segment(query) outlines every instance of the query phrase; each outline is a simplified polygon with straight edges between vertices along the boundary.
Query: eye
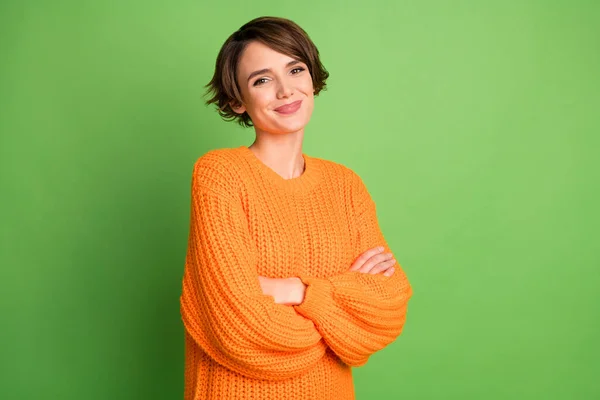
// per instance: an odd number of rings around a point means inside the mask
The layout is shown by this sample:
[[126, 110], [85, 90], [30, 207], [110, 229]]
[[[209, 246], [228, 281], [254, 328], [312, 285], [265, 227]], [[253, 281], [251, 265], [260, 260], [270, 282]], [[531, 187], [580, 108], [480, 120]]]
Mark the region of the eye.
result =
[[261, 78], [257, 80], [253, 83], [253, 86], [257, 86], [262, 84], [265, 83], [261, 81], [266, 81], [266, 78]]
[[[253, 86], [259, 86], [267, 82], [267, 78], [260, 78], [253, 83]], [[301, 67], [297, 67], [291, 70], [294, 76], [295, 75], [305, 70], [305, 68]], [[293, 73], [295, 72], [293, 71], [299, 71], [297, 72]]]

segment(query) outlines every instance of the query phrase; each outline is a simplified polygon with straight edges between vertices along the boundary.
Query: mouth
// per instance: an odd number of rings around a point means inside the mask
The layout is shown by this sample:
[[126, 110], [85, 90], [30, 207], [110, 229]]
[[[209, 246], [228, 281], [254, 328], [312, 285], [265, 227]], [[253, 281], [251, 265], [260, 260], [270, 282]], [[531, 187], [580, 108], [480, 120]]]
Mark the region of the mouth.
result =
[[293, 102], [274, 109], [274, 111], [275, 111], [281, 114], [292, 114], [297, 111], [300, 107], [302, 102], [302, 100], [298, 100], [298, 101]]

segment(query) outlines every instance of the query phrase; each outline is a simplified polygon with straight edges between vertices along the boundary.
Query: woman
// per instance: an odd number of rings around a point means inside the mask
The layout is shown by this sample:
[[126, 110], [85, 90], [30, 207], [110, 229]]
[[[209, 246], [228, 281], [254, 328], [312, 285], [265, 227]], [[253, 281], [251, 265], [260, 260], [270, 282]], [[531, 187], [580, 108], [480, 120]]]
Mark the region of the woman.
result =
[[402, 331], [412, 290], [405, 274], [395, 260], [379, 228], [375, 205], [360, 177], [346, 166], [304, 154], [302, 150], [304, 131], [313, 110], [314, 96], [324, 89], [328, 73], [320, 62], [318, 50], [303, 30], [293, 22], [284, 18], [262, 17], [249, 22], [228, 38], [218, 54], [214, 76], [208, 86], [214, 95], [207, 104], [216, 104], [223, 118], [254, 128], [256, 138], [252, 146], [210, 150], [196, 161], [192, 178], [192, 207], [190, 231], [181, 298], [181, 313], [185, 328], [185, 399], [337, 399], [355, 399], [351, 368], [364, 365], [372, 354], [394, 341]]

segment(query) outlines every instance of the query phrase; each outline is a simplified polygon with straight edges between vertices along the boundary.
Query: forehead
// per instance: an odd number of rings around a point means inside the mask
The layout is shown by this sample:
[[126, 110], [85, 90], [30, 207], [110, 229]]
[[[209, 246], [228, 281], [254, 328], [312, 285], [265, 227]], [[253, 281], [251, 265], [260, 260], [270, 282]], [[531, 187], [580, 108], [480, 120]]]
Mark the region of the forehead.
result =
[[256, 70], [267, 68], [283, 68], [286, 64], [294, 59], [294, 58], [276, 51], [262, 43], [254, 41], [246, 46], [238, 62], [238, 70], [240, 74], [247, 75]]

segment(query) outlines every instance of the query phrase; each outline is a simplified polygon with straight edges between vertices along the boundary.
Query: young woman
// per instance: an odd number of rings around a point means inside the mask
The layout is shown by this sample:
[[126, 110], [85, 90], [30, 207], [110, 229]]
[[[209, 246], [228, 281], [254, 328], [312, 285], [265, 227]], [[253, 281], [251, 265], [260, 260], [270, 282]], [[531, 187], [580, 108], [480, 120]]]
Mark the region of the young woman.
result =
[[288, 19], [262, 16], [247, 23], [229, 37], [219, 52], [214, 75], [208, 86], [213, 95], [207, 104], [216, 104], [222, 117], [254, 129], [256, 136], [253, 145], [211, 150], [200, 157], [194, 165], [192, 180], [192, 212], [181, 299], [181, 312], [185, 330], [185, 399], [275, 399], [338, 400], [355, 399], [351, 368], [364, 365], [370, 356], [395, 340], [402, 331], [412, 290], [405, 274], [394, 258], [380, 230], [374, 202], [360, 177], [345, 165], [303, 154], [302, 147], [305, 129], [313, 110], [315, 96], [324, 89], [328, 74], [319, 59], [319, 52], [304, 30]]

